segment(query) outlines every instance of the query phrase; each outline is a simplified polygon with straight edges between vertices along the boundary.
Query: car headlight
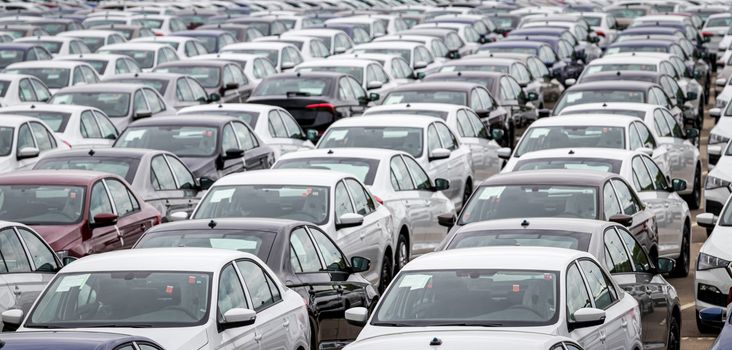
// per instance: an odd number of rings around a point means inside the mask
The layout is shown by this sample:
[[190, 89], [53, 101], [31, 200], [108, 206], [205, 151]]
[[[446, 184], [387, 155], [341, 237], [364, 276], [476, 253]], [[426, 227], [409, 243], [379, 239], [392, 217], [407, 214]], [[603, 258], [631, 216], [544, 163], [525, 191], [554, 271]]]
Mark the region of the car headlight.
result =
[[702, 253], [700, 253], [697, 263], [697, 270], [706, 270], [718, 268], [725, 268], [729, 266], [730, 262], [726, 260], [710, 255]]
[[705, 185], [704, 188], [708, 190], [710, 189], [714, 189], [722, 187], [727, 187], [730, 185], [730, 181], [728, 181], [712, 176], [707, 176], [705, 181]]
[[729, 140], [729, 138], [721, 135], [717, 134], [710, 133], [708, 141], [708, 144], [727, 143]]

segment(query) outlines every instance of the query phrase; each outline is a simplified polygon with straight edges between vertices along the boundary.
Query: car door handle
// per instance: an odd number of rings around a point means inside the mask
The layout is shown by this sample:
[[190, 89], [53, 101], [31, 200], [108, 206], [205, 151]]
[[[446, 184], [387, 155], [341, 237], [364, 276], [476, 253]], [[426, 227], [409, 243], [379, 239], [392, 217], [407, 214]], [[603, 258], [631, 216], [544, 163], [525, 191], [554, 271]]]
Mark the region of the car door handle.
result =
[[289, 320], [285, 320], [283, 323], [283, 327], [286, 328], [288, 328], [290, 324]]
[[260, 342], [261, 341], [263, 336], [262, 335], [261, 333], [255, 333], [254, 338], [254, 339], [256, 342]]
[[621, 327], [623, 328], [627, 328], [628, 323], [624, 318], [621, 322]]
[[364, 240], [366, 235], [364, 231], [361, 231], [360, 235], [359, 236], [361, 240]]
[[599, 338], [602, 343], [604, 343], [606, 339], [606, 337], [607, 337], [605, 332], [601, 331], [600, 333], [600, 337]]

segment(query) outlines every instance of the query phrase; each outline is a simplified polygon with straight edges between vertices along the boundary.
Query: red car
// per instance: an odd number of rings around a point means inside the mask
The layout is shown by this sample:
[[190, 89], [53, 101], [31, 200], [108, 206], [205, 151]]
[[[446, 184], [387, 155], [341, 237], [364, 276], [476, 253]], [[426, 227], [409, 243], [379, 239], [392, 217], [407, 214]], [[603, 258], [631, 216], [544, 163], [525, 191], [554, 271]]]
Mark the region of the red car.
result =
[[0, 220], [15, 221], [31, 226], [35, 230], [62, 256], [68, 255], [78, 257], [86, 255], [131, 247], [146, 230], [160, 222], [160, 213], [133, 193], [124, 179], [108, 173], [74, 170], [38, 170], [34, 171], [17, 172], [0, 175]]

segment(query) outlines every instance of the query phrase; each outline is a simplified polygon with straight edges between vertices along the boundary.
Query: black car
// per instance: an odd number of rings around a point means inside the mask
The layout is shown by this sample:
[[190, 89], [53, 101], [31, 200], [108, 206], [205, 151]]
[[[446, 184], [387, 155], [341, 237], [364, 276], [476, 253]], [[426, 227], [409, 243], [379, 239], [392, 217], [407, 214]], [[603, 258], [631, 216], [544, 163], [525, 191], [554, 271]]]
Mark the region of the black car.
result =
[[143, 148], [169, 151], [179, 157], [193, 173], [196, 178], [207, 177], [214, 180], [228, 174], [247, 170], [268, 169], [274, 162], [274, 154], [272, 149], [264, 144], [248, 125], [235, 117], [200, 115], [186, 115], [173, 117], [141, 119], [129, 125], [112, 147], [123, 148]]
[[0, 69], [4, 69], [11, 64], [21, 62], [41, 60], [51, 60], [52, 56], [50, 52], [41, 45], [33, 43], [7, 43], [3, 44], [0, 44]]
[[[573, 50], [577, 52], [578, 58], [582, 58], [584, 61], [584, 45], [580, 45], [580, 41], [569, 29], [562, 27], [531, 27], [527, 28], [523, 28], [512, 31], [508, 36], [509, 40], [515, 37], [519, 38], [534, 37], [547, 37], [560, 38], [567, 41]], [[559, 52], [559, 46], [556, 41], [548, 42], [558, 54]]]
[[189, 59], [189, 60], [174, 61], [158, 65], [152, 72], [167, 73], [174, 73], [188, 75], [196, 79], [206, 90], [209, 95], [217, 94], [223, 102], [233, 103], [234, 102], [244, 102], [252, 93], [252, 84], [247, 78], [239, 65], [233, 62], [220, 60]]
[[63, 332], [50, 331], [37, 332], [3, 333], [0, 343], [0, 347], [4, 350], [47, 349], [64, 350], [129, 350], [133, 349], [154, 350], [163, 350], [163, 347], [152, 340], [146, 337], [112, 333], [98, 332], [67, 331]]
[[351, 76], [347, 74], [324, 72], [299, 72], [295, 73], [285, 73], [267, 77], [259, 84], [247, 102], [272, 105], [284, 108], [294, 117], [303, 129], [316, 129], [320, 135], [334, 122], [342, 118], [360, 115], [365, 109], [369, 102], [380, 100], [380, 96], [375, 93], [368, 94], [358, 82]]
[[232, 34], [225, 30], [204, 30], [200, 29], [194, 30], [176, 32], [169, 34], [172, 36], [178, 36], [194, 38], [201, 41], [208, 52], [209, 53], [216, 53], [220, 51], [222, 47], [231, 44], [236, 43], [237, 39]]
[[527, 53], [538, 57], [557, 80], [564, 84], [567, 79], [577, 79], [582, 72], [583, 65], [570, 65], [563, 61], [559, 57], [549, 44], [538, 41], [530, 41], [522, 40], [520, 41], [500, 41], [495, 43], [485, 44], [480, 47], [480, 52], [503, 53]]
[[374, 305], [378, 297], [376, 290], [358, 273], [368, 270], [370, 263], [366, 258], [352, 257], [350, 263], [339, 248], [328, 235], [311, 223], [279, 219], [238, 219], [193, 220], [163, 224], [153, 227], [142, 236], [132, 249], [170, 247], [207, 247], [231, 249], [255, 254], [266, 263], [286, 286], [301, 294], [307, 306], [311, 325], [311, 349], [326, 348], [338, 348], [355, 339], [361, 329], [347, 323], [344, 316], [346, 308], [359, 306], [370, 308]]

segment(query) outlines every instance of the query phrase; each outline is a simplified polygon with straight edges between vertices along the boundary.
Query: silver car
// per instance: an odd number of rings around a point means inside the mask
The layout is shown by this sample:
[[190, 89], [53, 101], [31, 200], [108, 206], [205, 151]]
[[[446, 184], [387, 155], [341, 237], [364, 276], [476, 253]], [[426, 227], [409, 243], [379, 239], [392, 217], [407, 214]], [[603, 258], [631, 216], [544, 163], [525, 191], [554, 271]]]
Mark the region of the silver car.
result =
[[106, 82], [113, 83], [128, 83], [145, 85], [154, 89], [160, 94], [168, 105], [177, 110], [179, 110], [185, 107], [198, 105], [216, 101], [221, 97], [216, 98], [216, 95], [209, 95], [199, 81], [189, 76], [180, 74], [170, 73], [156, 73], [135, 73], [114, 75], [103, 80]]

